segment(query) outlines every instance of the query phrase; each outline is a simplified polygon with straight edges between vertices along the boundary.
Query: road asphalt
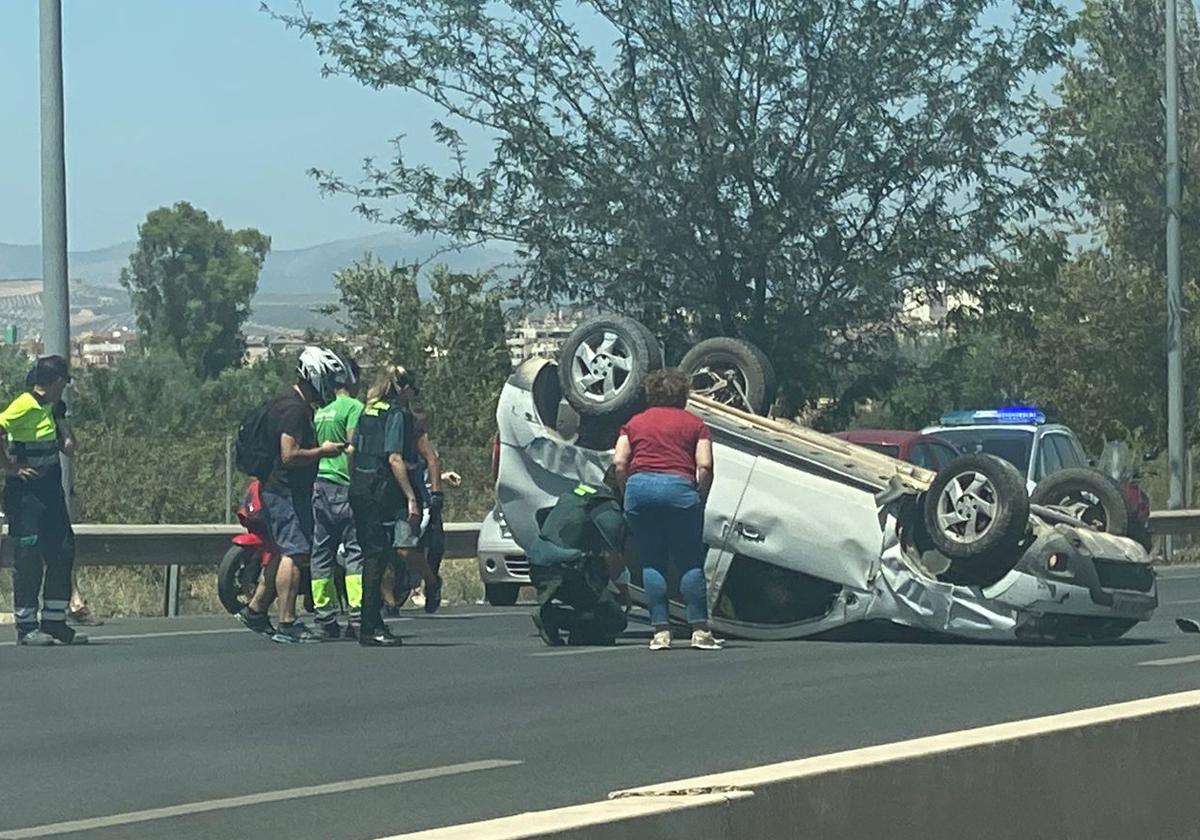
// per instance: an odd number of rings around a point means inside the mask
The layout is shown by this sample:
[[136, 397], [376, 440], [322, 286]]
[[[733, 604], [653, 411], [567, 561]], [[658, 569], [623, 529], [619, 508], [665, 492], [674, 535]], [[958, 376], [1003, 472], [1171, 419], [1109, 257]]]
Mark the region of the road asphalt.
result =
[[648, 628], [636, 623], [616, 648], [548, 649], [535, 637], [527, 608], [462, 607], [431, 616], [411, 612], [393, 626], [406, 640], [400, 650], [364, 649], [351, 642], [282, 647], [243, 630], [229, 617], [121, 620], [93, 630], [94, 643], [84, 648], [29, 649], [0, 644], [0, 839], [52, 836], [78, 840], [213, 840], [250, 837], [355, 840], [599, 799], [617, 789], [1200, 687], [1200, 636], [1184, 636], [1172, 624], [1175, 616], [1200, 616], [1200, 568], [1165, 572], [1158, 615], [1116, 644], [1048, 647], [972, 644], [868, 632], [861, 641], [731, 642], [721, 652], [647, 652]]

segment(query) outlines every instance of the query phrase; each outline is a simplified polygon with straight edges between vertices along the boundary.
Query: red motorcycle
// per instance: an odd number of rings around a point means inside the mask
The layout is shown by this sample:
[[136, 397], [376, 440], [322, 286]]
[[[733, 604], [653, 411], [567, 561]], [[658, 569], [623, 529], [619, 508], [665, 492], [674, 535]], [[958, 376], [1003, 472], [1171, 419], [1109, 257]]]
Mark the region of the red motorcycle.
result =
[[218, 566], [217, 579], [218, 598], [228, 612], [235, 614], [248, 604], [257, 588], [259, 580], [264, 572], [279, 555], [277, 548], [273, 545], [262, 502], [260, 482], [256, 479], [250, 482], [242, 504], [237, 511], [238, 518], [247, 533], [235, 535], [231, 546]]
[[[239, 613], [251, 600], [262, 576], [280, 556], [279, 550], [273, 543], [265, 515], [261, 493], [261, 482], [254, 478], [249, 484], [242, 504], [237, 511], [238, 518], [247, 533], [235, 535], [232, 544], [218, 566], [217, 577], [218, 597], [223, 607], [231, 614]], [[311, 613], [313, 609], [310, 571], [306, 568], [301, 570], [299, 590], [303, 597], [305, 611]], [[343, 562], [335, 566], [335, 586], [342, 605], [348, 604], [345, 586], [345, 572]]]

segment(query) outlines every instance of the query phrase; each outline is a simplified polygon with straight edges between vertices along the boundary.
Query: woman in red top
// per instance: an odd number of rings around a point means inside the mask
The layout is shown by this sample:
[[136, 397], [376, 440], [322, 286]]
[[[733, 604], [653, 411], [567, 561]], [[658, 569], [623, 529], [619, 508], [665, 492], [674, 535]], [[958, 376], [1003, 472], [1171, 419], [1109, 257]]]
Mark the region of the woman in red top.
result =
[[680, 589], [686, 603], [689, 622], [693, 629], [691, 647], [708, 650], [720, 648], [707, 626], [706, 586], [704, 577], [703, 504], [713, 480], [713, 457], [710, 431], [702, 420], [685, 410], [690, 388], [687, 376], [677, 368], [652, 372], [644, 385], [649, 408], [631, 419], [621, 430], [614, 458], [618, 478], [624, 486], [625, 514], [637, 544], [643, 568], [643, 586], [649, 601], [650, 616], [655, 632], [649, 648], [659, 650], [670, 648], [667, 583], [664, 575], [669, 560], [681, 572]]

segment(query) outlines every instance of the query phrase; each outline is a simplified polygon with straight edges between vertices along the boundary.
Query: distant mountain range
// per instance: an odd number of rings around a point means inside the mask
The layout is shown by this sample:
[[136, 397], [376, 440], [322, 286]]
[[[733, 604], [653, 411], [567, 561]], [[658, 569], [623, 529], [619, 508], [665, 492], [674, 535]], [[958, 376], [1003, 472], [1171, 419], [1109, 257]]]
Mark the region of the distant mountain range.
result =
[[[311, 313], [313, 307], [336, 300], [332, 275], [368, 253], [388, 263], [424, 262], [441, 249], [438, 242], [392, 231], [358, 238], [334, 241], [301, 249], [271, 251], [262, 271], [248, 332], [270, 332], [332, 326], [330, 319]], [[68, 260], [73, 287], [73, 318], [99, 294], [105, 299], [103, 325], [95, 324], [97, 329], [131, 325], [128, 296], [119, 286], [119, 276], [136, 244], [131, 241], [95, 250], [70, 252]], [[0, 299], [7, 298], [10, 312], [0, 312], [0, 316], [18, 317], [22, 324], [40, 322], [40, 283], [35, 278], [41, 277], [41, 246], [0, 243]], [[512, 260], [511, 254], [494, 248], [477, 247], [457, 252], [450, 251], [438, 256], [435, 262], [447, 264], [452, 270], [467, 272], [499, 268]], [[420, 282], [422, 294], [430, 293], [426, 282]], [[14, 282], [21, 281], [20, 292]], [[21, 311], [11, 310], [17, 304]]]

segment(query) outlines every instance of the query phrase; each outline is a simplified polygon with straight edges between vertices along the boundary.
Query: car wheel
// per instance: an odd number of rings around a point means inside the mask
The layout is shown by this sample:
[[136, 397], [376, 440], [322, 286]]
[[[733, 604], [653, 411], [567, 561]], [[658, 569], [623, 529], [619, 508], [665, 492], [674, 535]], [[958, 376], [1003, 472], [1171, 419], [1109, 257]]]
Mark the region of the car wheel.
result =
[[519, 584], [501, 583], [503, 584], [485, 584], [485, 597], [488, 603], [493, 606], [514, 606], [518, 600], [520, 589]]
[[1131, 518], [1128, 504], [1119, 486], [1111, 478], [1094, 470], [1083, 468], [1072, 468], [1057, 472], [1042, 480], [1035, 488], [1031, 496], [1032, 503], [1060, 509], [1095, 530], [1120, 536], [1129, 536]]
[[750, 413], [764, 414], [774, 398], [776, 377], [773, 367], [763, 352], [751, 343], [735, 338], [717, 337], [701, 341], [685, 354], [679, 366], [690, 378], [693, 393]]
[[659, 342], [657, 337], [651, 329], [641, 322], [635, 319], [635, 322], [641, 330], [646, 340], [649, 353], [649, 360], [648, 369], [651, 371], [658, 370], [664, 367], [665, 359], [662, 346]]
[[562, 392], [573, 409], [585, 416], [631, 413], [642, 402], [642, 388], [653, 358], [646, 328], [633, 319], [622, 316], [606, 315], [590, 319], [579, 326], [569, 335], [560, 352], [558, 372]]
[[218, 597], [223, 607], [231, 614], [236, 614], [249, 603], [257, 587], [262, 570], [260, 554], [245, 547], [235, 545], [228, 550], [218, 566], [217, 579]]
[[[978, 454], [957, 458], [939, 472], [924, 499], [924, 521], [929, 537], [938, 551], [953, 561], [982, 561], [987, 557], [989, 569], [993, 560], [1016, 550], [1028, 530], [1029, 500], [1022, 476], [1013, 466], [994, 456]], [[957, 575], [966, 571], [966, 566], [960, 562]], [[1013, 554], [1009, 567], [1019, 559]]]

